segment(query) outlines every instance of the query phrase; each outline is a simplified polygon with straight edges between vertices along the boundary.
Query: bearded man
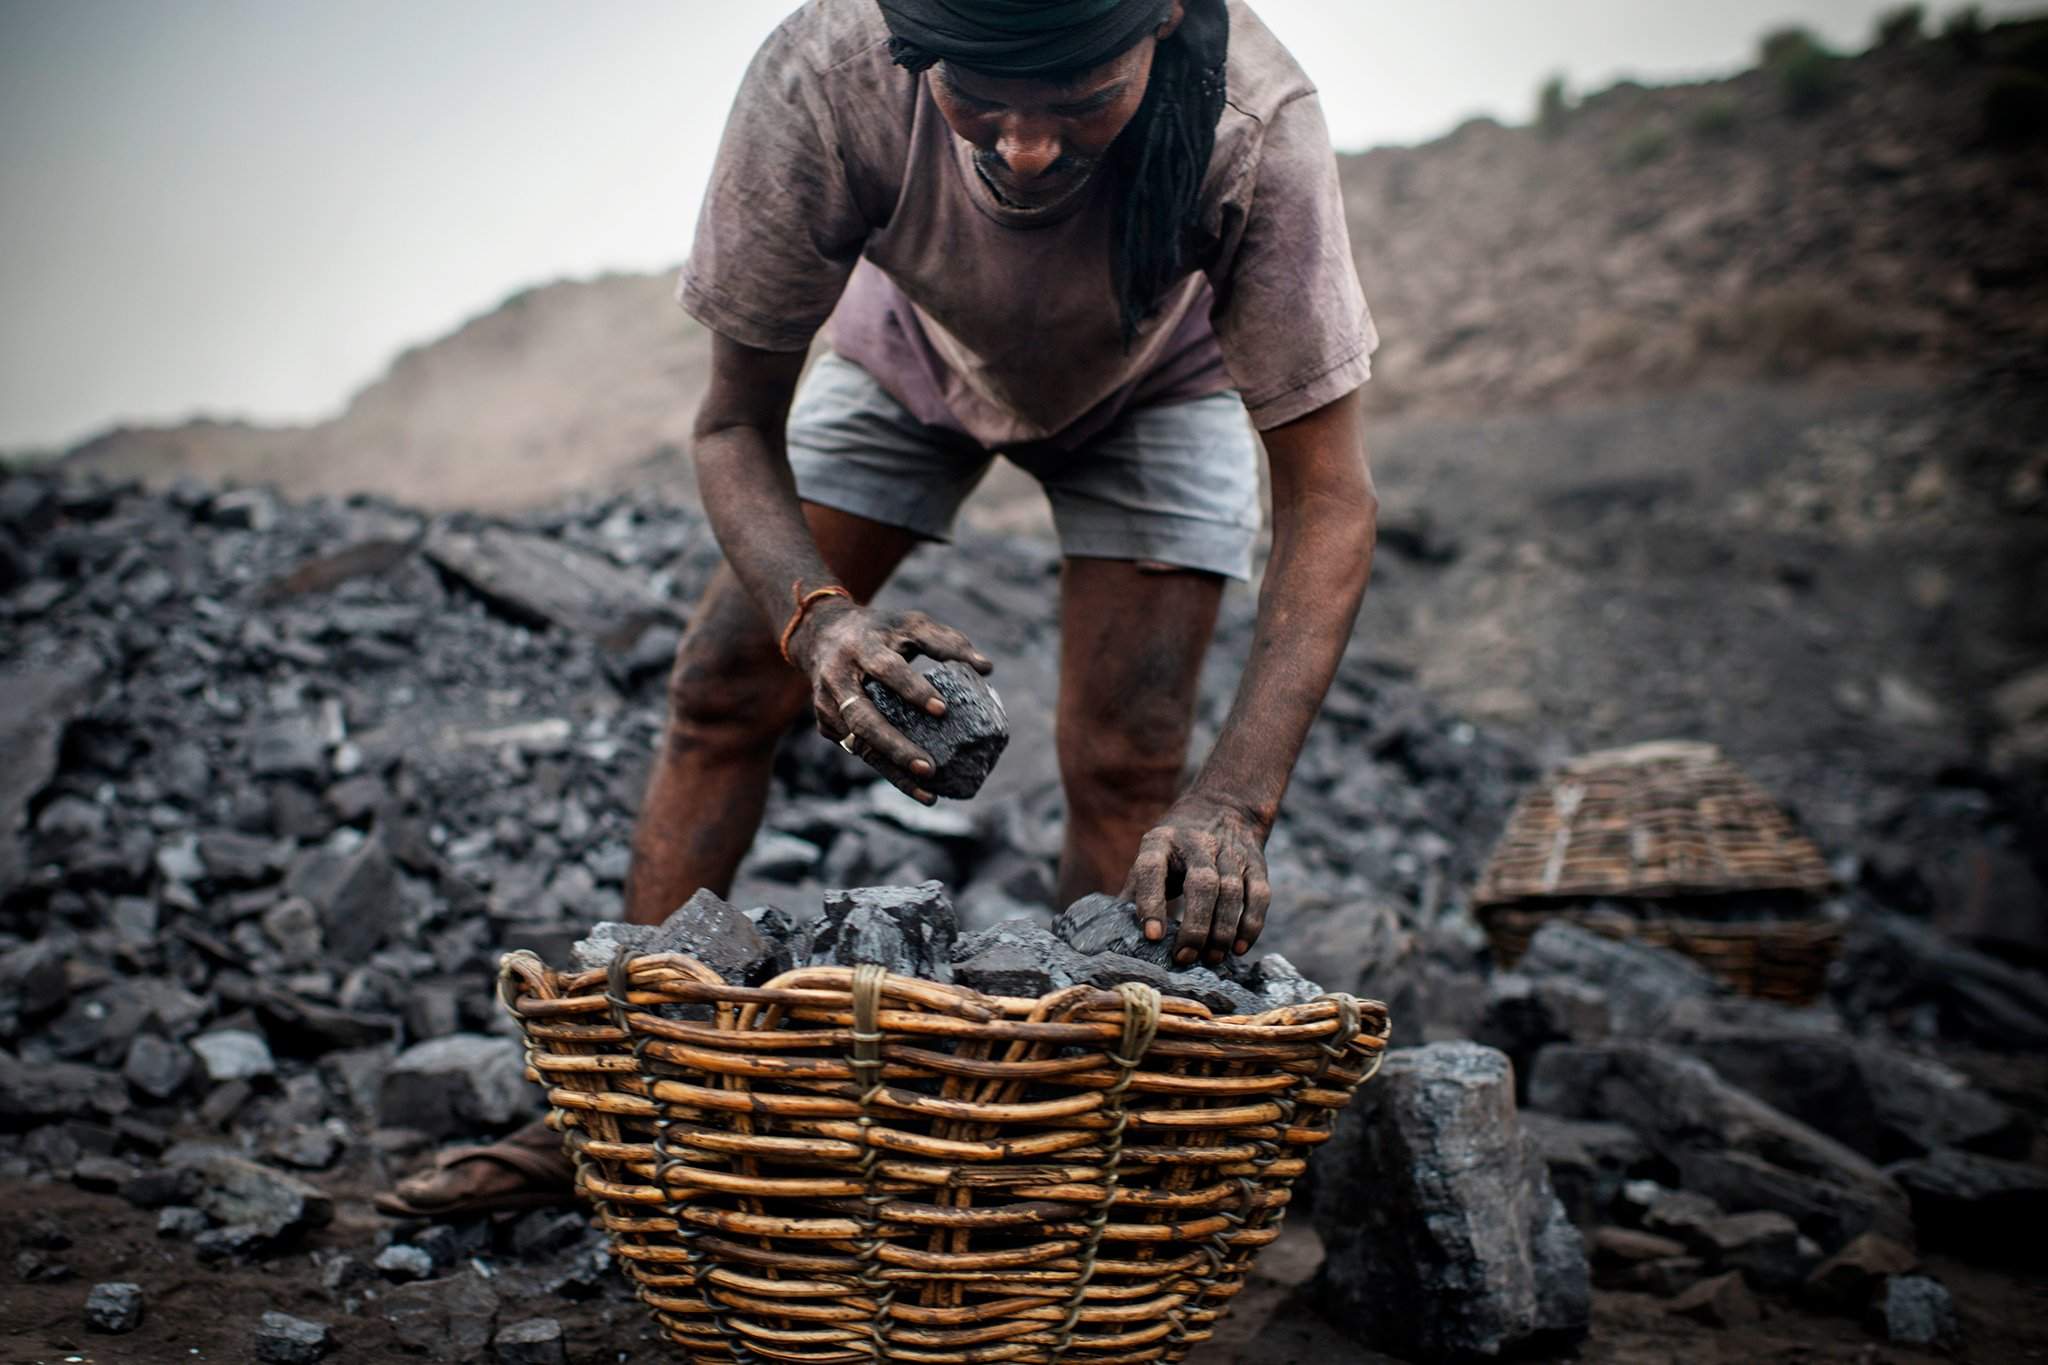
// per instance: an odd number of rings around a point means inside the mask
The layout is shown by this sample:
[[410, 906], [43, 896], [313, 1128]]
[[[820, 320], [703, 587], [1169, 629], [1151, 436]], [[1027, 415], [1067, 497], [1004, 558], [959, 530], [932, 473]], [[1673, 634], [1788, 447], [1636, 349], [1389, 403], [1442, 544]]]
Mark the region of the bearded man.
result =
[[[726, 559], [698, 606], [671, 675], [668, 718], [636, 832], [627, 917], [656, 924], [700, 887], [726, 892], [763, 816], [774, 746], [807, 705], [819, 728], [922, 802], [932, 763], [862, 693], [868, 678], [937, 715], [945, 704], [908, 661], [919, 655], [993, 667], [961, 633], [925, 615], [865, 605], [919, 541], [945, 540], [958, 508], [999, 452], [1038, 478], [1049, 497], [1063, 555], [1057, 752], [1068, 806], [1059, 897], [1121, 890], [1154, 940], [1174, 932], [1179, 962], [1245, 953], [1260, 935], [1270, 900], [1264, 849], [1292, 769], [1348, 639], [1369, 578], [1376, 508], [1357, 399], [1377, 339], [1353, 266], [1335, 163], [1314, 88], [1261, 21], [1235, 0], [811, 0], [773, 32], [748, 70], [727, 125], [677, 299], [714, 334], [712, 383], [696, 422], [693, 453], [702, 502]], [[552, 1134], [535, 1126], [498, 1145], [451, 1152], [381, 1205], [411, 1215], [473, 1212], [559, 1198], [569, 1174]], [[1193, 782], [1181, 786], [1199, 673], [1226, 580], [1249, 577], [1260, 516], [1256, 428], [1267, 456], [1273, 530], [1253, 641], [1230, 716]], [[808, 349], [827, 323], [830, 350], [805, 372]]]

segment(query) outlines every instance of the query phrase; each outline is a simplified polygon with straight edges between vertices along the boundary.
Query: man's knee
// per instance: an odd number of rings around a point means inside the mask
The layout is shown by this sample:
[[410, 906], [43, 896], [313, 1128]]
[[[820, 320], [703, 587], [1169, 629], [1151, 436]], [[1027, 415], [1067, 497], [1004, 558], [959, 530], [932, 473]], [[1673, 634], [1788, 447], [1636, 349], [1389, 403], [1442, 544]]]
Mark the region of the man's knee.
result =
[[709, 621], [685, 634], [669, 675], [666, 743], [679, 749], [744, 751], [772, 746], [793, 720], [803, 701], [802, 681], [775, 656], [715, 628], [715, 623]]

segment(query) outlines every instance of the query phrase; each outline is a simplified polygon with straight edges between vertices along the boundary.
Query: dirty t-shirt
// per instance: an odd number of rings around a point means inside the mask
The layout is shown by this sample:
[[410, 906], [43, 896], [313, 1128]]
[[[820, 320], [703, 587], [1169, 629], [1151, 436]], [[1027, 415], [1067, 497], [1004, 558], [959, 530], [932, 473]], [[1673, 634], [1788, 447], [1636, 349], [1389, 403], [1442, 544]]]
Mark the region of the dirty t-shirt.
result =
[[1202, 224], [1219, 244], [1200, 268], [1172, 288], [1127, 349], [1111, 277], [1110, 228], [1116, 188], [1104, 174], [1060, 220], [1018, 227], [972, 169], [970, 146], [951, 132], [928, 93], [927, 77], [893, 65], [875, 0], [811, 0], [770, 36], [747, 72], [727, 125], [676, 297], [704, 326], [745, 345], [781, 351], [805, 349], [829, 318], [832, 347], [867, 370], [920, 421], [966, 433], [991, 449], [1042, 441], [1076, 446], [1127, 409], [1238, 388], [1255, 425], [1265, 430], [1313, 411], [1365, 382], [1377, 336], [1353, 266], [1335, 161], [1315, 91], [1292, 58], [1244, 4], [1232, 2], [1226, 100], [1202, 194]]

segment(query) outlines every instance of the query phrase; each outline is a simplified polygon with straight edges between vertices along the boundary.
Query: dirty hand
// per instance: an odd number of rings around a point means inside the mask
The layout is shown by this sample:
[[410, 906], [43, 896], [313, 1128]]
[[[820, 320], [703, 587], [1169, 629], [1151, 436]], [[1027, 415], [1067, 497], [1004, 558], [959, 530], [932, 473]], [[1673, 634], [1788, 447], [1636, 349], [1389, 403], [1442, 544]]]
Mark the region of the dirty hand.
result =
[[987, 675], [994, 665], [974, 648], [965, 635], [918, 612], [889, 612], [834, 602], [812, 612], [792, 642], [791, 657], [809, 679], [818, 731], [859, 757], [912, 798], [931, 806], [936, 798], [917, 784], [933, 773], [932, 759], [885, 719], [863, 691], [863, 680], [872, 678], [909, 703], [935, 716], [944, 714], [946, 705], [928, 680], [911, 668], [909, 659], [919, 656], [963, 662]]
[[1170, 930], [1165, 904], [1176, 894], [1184, 899], [1174, 955], [1175, 964], [1185, 966], [1203, 957], [1211, 965], [1220, 964], [1228, 953], [1244, 954], [1259, 937], [1269, 908], [1270, 894], [1264, 850], [1265, 832], [1241, 807], [1192, 791], [1180, 798], [1142, 841], [1122, 897], [1134, 901], [1147, 940], [1158, 941]]

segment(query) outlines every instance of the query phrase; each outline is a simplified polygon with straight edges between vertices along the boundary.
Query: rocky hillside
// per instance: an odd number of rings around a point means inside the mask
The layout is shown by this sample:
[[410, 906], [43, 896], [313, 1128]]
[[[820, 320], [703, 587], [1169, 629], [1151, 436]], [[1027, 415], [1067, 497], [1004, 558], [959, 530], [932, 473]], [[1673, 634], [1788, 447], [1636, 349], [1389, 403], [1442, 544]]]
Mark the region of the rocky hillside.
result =
[[[1780, 41], [1759, 68], [1722, 82], [1651, 89], [1625, 83], [1575, 104], [1561, 99], [1528, 128], [1476, 121], [1429, 145], [1344, 157], [1343, 172], [1358, 260], [1385, 337], [1371, 399], [1382, 414], [1471, 417], [1539, 404], [1578, 404], [1720, 380], [1822, 372], [1934, 374], [2048, 342], [2048, 21], [2007, 24], [1973, 39], [1911, 39], [1848, 60]], [[69, 452], [71, 461], [111, 474], [267, 480], [299, 494], [370, 489], [433, 506], [517, 507], [593, 483], [679, 473], [690, 417], [705, 380], [706, 336], [669, 303], [667, 274], [557, 283], [524, 292], [437, 342], [408, 352], [332, 420], [302, 429], [211, 423], [110, 431]]]

